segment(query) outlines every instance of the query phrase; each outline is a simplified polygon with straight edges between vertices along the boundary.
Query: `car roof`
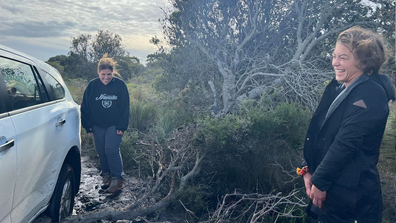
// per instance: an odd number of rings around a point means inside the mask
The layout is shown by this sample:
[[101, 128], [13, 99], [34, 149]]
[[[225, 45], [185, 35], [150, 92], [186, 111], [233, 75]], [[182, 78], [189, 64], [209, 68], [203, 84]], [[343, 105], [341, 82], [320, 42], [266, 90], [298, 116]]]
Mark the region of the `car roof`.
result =
[[38, 68], [43, 70], [50, 74], [55, 78], [59, 80], [59, 79], [63, 79], [62, 78], [60, 74], [55, 68], [39, 59], [36, 58], [26, 54], [19, 51], [6, 46], [0, 44], [0, 54], [2, 50], [3, 51], [15, 55], [19, 57], [23, 57], [24, 59], [29, 60], [31, 64], [32, 64]]

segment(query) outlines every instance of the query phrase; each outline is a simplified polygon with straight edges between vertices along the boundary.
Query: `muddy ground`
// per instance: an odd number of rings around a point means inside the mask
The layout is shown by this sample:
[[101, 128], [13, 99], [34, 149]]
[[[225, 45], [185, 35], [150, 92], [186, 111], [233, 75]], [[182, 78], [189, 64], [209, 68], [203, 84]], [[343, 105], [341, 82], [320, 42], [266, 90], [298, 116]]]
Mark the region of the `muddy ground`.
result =
[[[120, 208], [124, 207], [134, 202], [139, 194], [142, 184], [140, 179], [126, 174], [123, 189], [121, 193], [117, 195], [114, 195], [103, 193], [100, 188], [101, 178], [99, 169], [97, 167], [97, 161], [92, 159], [87, 156], [82, 156], [82, 172], [80, 189], [76, 197], [73, 213], [73, 215], [77, 215], [96, 210], [103, 209], [107, 207]], [[170, 213], [163, 212], [161, 215], [154, 215], [149, 219], [136, 219], [133, 221], [121, 221], [124, 223], [141, 223], [146, 222], [169, 223], [173, 223], [184, 222], [181, 216], [169, 216]], [[42, 213], [33, 223], [50, 223], [51, 221], [49, 217]], [[108, 223], [111, 221], [101, 221], [104, 223]]]

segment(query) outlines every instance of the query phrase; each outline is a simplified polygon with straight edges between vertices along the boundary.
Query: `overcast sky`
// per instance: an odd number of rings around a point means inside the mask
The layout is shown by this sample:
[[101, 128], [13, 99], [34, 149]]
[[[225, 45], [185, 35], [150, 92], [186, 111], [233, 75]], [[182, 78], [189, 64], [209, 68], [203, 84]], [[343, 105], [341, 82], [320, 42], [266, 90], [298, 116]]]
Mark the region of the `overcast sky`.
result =
[[111, 1], [99, 0], [0, 0], [0, 44], [13, 48], [45, 61], [53, 56], [60, 55], [67, 55], [71, 44], [71, 37], [76, 37], [82, 34], [90, 34], [94, 37], [99, 30], [107, 30], [122, 37], [122, 42], [126, 50], [130, 52], [131, 56], [137, 56], [143, 63], [148, 54], [155, 52], [156, 47], [149, 43], [149, 39], [154, 36], [162, 37], [160, 25], [158, 19], [163, 17], [161, 8], [170, 8], [168, 0], [115, 0]]

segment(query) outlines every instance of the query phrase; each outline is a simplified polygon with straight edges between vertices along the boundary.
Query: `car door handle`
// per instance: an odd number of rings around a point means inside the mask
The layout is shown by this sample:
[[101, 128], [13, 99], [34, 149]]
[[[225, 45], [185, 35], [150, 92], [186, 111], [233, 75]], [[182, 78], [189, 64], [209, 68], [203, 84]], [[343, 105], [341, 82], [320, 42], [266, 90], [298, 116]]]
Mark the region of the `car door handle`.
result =
[[13, 139], [9, 141], [8, 141], [0, 146], [0, 152], [6, 151], [7, 150], [14, 146], [14, 139]]
[[56, 127], [63, 125], [67, 122], [66, 121], [65, 119], [59, 119], [61, 120], [56, 123]]

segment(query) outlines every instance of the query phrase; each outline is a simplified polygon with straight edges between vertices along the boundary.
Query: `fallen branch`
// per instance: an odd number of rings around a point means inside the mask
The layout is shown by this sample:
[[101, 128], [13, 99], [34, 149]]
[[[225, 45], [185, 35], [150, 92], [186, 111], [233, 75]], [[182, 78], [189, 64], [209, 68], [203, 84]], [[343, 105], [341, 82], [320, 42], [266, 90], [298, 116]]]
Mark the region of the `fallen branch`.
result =
[[303, 217], [294, 215], [295, 208], [304, 208], [307, 204], [302, 199], [297, 196], [301, 189], [297, 189], [284, 196], [281, 192], [274, 194], [267, 194], [265, 195], [256, 193], [248, 194], [235, 193], [231, 194], [227, 194], [223, 197], [222, 201], [218, 206], [215, 212], [210, 216], [208, 220], [200, 223], [211, 223], [234, 222], [247, 222], [251, 223], [262, 222], [265, 217], [269, 215], [280, 217], [289, 217], [287, 218]]
[[[145, 157], [149, 158], [148, 162], [152, 165], [152, 176], [147, 179], [145, 191], [137, 200], [126, 207], [120, 209], [108, 208], [94, 212], [85, 213], [81, 215], [71, 216], [62, 222], [69, 223], [83, 222], [86, 223], [96, 222], [99, 220], [108, 220], [112, 221], [119, 220], [133, 220], [138, 217], [145, 216], [160, 210], [166, 207], [176, 199], [176, 195], [184, 191], [189, 183], [199, 172], [202, 161], [206, 154], [195, 147], [191, 143], [197, 130], [196, 126], [192, 125], [187, 127], [176, 129], [172, 136], [173, 140], [168, 140], [166, 145], [159, 144], [155, 134], [150, 136], [153, 143], [143, 143], [143, 140], [139, 144], [146, 146], [151, 146]], [[152, 199], [158, 192], [164, 188], [168, 190], [167, 195], [160, 200], [154, 203], [147, 202]], [[154, 162], [158, 170], [154, 172]], [[177, 181], [174, 177], [179, 177]]]

